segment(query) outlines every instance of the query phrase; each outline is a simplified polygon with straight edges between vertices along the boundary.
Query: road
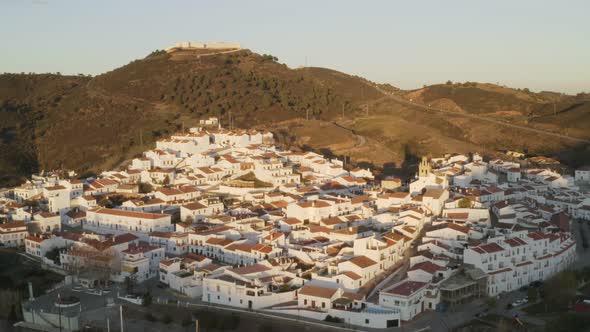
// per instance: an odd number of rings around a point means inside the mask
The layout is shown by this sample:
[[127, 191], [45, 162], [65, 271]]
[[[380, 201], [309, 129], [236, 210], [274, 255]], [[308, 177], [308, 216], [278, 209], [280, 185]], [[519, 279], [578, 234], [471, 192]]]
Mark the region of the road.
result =
[[429, 112], [441, 113], [454, 116], [459, 116], [477, 120], [484, 121], [511, 128], [518, 129], [539, 134], [582, 143], [590, 144], [590, 140], [574, 137], [539, 129], [498, 120], [493, 119], [483, 116], [467, 113], [460, 113], [416, 103], [409, 101], [400, 96], [395, 95], [383, 90], [377, 86], [372, 86], [384, 94], [386, 97], [404, 105], [413, 107], [416, 109]]
[[352, 129], [334, 121], [333, 124], [338, 127], [350, 132], [351, 134], [355, 136], [357, 143], [355, 144], [355, 148], [360, 147], [366, 144], [366, 139], [364, 136], [360, 135], [357, 134], [354, 129]]

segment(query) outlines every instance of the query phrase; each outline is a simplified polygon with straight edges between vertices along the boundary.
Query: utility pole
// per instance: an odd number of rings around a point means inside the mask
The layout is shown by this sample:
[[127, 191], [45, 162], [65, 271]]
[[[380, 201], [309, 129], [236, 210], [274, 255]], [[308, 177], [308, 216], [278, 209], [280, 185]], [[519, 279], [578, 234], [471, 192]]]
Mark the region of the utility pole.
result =
[[554, 108], [553, 106], [554, 110], [554, 116], [556, 116], [556, 106], [555, 101], [553, 104]]
[[342, 104], [342, 120], [344, 120], [344, 101]]
[[110, 332], [110, 322], [108, 317], [107, 320], [107, 332]]
[[59, 331], [62, 332], [62, 328], [61, 313], [61, 297], [59, 292], [57, 297], [58, 307], [58, 311], [59, 327]]
[[123, 332], [124, 332], [123, 316], [123, 312], [122, 305], [120, 305], [120, 322], [121, 326], [120, 331]]
[[306, 119], [308, 122], [309, 118], [309, 109], [306, 109]]
[[195, 326], [196, 330], [194, 331], [199, 332], [199, 323], [198, 318], [195, 322]]
[[142, 134], [142, 130], [140, 127], [140, 146], [143, 146], [143, 139]]

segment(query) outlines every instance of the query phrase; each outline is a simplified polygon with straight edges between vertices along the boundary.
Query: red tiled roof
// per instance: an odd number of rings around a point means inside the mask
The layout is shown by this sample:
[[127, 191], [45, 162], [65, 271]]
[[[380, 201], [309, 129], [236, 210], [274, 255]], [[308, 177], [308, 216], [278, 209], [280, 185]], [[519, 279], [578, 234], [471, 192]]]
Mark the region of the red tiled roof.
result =
[[482, 245], [478, 246], [480, 247], [475, 247], [482, 250], [487, 253], [491, 253], [498, 252], [504, 250], [501, 246], [494, 242], [486, 244]]
[[149, 219], [153, 220], [166, 218], [170, 218], [170, 215], [164, 214], [159, 214], [143, 212], [130, 211], [117, 209], [100, 208], [96, 208], [89, 211], [91, 211], [100, 214], [112, 215], [117, 216], [134, 218]]
[[425, 261], [416, 264], [409, 269], [409, 271], [421, 270], [427, 272], [431, 274], [435, 274], [438, 271], [442, 271], [446, 270], [444, 267], [440, 266], [429, 261]]
[[371, 259], [366, 256], [357, 256], [353, 258], [348, 261], [356, 265], [361, 268], [366, 268], [374, 265], [378, 263]]
[[264, 265], [259, 264], [255, 264], [253, 265], [247, 266], [231, 269], [229, 270], [232, 272], [240, 275], [244, 275], [263, 272], [271, 270], [270, 268]]
[[339, 289], [333, 288], [328, 288], [319, 286], [309, 285], [305, 285], [299, 290], [298, 295], [302, 295], [317, 297], [331, 299], [337, 291]]
[[427, 283], [407, 280], [386, 291], [386, 293], [395, 294], [393, 295], [409, 296], [413, 294], [427, 285]]

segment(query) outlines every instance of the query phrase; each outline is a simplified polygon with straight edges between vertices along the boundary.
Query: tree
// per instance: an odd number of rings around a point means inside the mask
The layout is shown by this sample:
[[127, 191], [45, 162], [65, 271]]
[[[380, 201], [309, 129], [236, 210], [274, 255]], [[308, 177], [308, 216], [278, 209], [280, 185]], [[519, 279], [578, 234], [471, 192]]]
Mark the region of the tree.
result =
[[461, 208], [470, 208], [472, 207], [472, 203], [471, 200], [465, 197], [466, 198], [462, 198], [458, 203], [458, 207]]
[[60, 265], [60, 248], [58, 248], [56, 247], [47, 252], [46, 251], [45, 257], [53, 261], [56, 265]]
[[575, 298], [577, 287], [577, 282], [575, 273], [571, 271], [562, 271], [551, 278], [546, 282], [544, 286], [546, 309], [547, 310], [547, 305], [551, 305], [555, 309], [566, 307]]
[[527, 291], [527, 295], [529, 300], [529, 302], [533, 303], [537, 301], [538, 299], [538, 293], [536, 288], [532, 287], [528, 287]]
[[497, 306], [497, 301], [495, 297], [490, 297], [486, 299], [486, 303], [488, 307], [493, 309], [494, 308]]
[[173, 320], [170, 314], [165, 314], [162, 319], [161, 321], [165, 324], [170, 324]]
[[446, 83], [446, 85], [452, 85], [453, 84], [451, 80], [448, 80]]
[[153, 191], [153, 186], [149, 183], [144, 182], [140, 182], [138, 186], [138, 189], [139, 193], [149, 193]]
[[151, 294], [152, 293], [148, 291], [148, 292], [144, 294], [142, 302], [142, 305], [148, 307], [146, 306], [150, 306], [152, 304], [153, 298]]
[[171, 180], [170, 181], [170, 177], [167, 175], [163, 181], [164, 186], [165, 185], [169, 185]]

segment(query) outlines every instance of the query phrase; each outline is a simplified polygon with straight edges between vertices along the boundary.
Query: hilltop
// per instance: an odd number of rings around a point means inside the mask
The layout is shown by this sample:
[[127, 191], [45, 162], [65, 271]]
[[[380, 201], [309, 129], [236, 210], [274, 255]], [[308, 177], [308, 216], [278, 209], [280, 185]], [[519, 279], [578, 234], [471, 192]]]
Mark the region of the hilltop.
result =
[[427, 104], [440, 108], [460, 112], [465, 112], [527, 125], [552, 131], [560, 131], [566, 129], [571, 136], [580, 137], [588, 136], [587, 130], [590, 126], [590, 94], [579, 94], [574, 96], [551, 92], [542, 92], [538, 93], [532, 92], [527, 89], [515, 89], [494, 84], [473, 82], [457, 83], [446, 82], [448, 83], [435, 85], [403, 93], [403, 97], [418, 103]]
[[575, 137], [590, 138], [590, 108], [587, 95], [570, 96], [547, 92], [535, 93], [487, 84], [471, 83], [435, 85], [412, 91], [403, 91], [389, 85], [375, 83], [359, 77], [324, 68], [289, 68], [272, 55], [260, 55], [249, 50], [237, 48], [213, 51], [183, 49], [155, 51], [143, 58], [95, 77], [48, 74], [0, 74], [0, 185], [14, 184], [30, 173], [44, 169], [71, 168], [81, 173], [98, 172], [121, 165], [124, 161], [153, 146], [155, 140], [194, 124], [201, 117], [218, 116], [224, 126], [255, 127], [272, 129], [284, 144], [350, 158], [352, 162], [370, 166], [397, 169], [406, 168], [418, 155], [474, 151], [494, 152], [505, 149], [521, 150], [557, 157], [574, 165], [590, 162], [588, 145], [507, 128], [501, 125], [443, 114], [425, 112], [415, 105], [432, 105], [461, 113], [475, 114], [554, 132], [564, 132]]
[[247, 127], [301, 117], [325, 120], [343, 112], [353, 114], [360, 103], [381, 94], [377, 89], [367, 86], [364, 99], [346, 86], [359, 79], [341, 75], [347, 81], [337, 86], [323, 82], [308, 73], [290, 69], [271, 55], [259, 55], [243, 48], [232, 52], [209, 52], [205, 54], [199, 51], [182, 50], [170, 52], [156, 51], [143, 58], [116, 69], [94, 77], [45, 74], [0, 74], [0, 164], [1, 184], [18, 182], [22, 176], [41, 169], [72, 168], [80, 172], [99, 171], [113, 167], [130, 157], [150, 147], [155, 140], [192, 124], [200, 117], [218, 116], [224, 125], [229, 123], [230, 116], [234, 126]]

